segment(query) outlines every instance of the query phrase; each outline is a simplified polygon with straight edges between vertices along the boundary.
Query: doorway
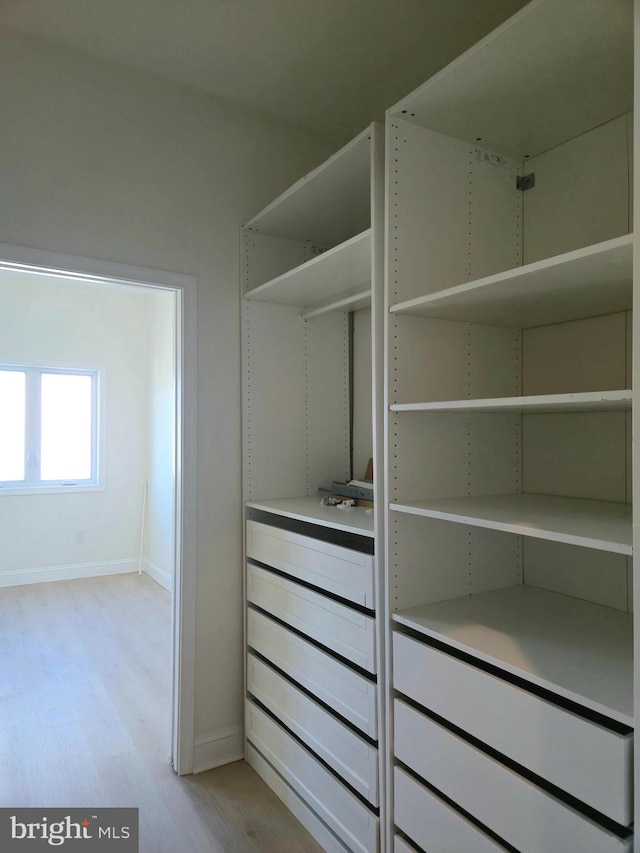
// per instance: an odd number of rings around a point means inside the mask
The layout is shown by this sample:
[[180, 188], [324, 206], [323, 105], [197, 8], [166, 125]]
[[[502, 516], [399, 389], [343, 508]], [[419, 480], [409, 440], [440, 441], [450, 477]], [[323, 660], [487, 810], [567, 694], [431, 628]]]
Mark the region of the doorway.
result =
[[[127, 497], [133, 509], [137, 503], [138, 567], [161, 573], [154, 579], [167, 582], [167, 573], [148, 552], [149, 540], [153, 535], [157, 554], [168, 548], [171, 552], [170, 562], [174, 572], [171, 597], [172, 633], [169, 752], [174, 770], [180, 775], [192, 772], [193, 738], [195, 559], [195, 278], [152, 270], [10, 246], [0, 246], [0, 276], [19, 276], [26, 283], [37, 280], [47, 286], [77, 286], [85, 299], [108, 291], [130, 296], [136, 293], [139, 305], [154, 306], [149, 316], [149, 333], [153, 340], [153, 329], [170, 328], [172, 336], [170, 400], [167, 396], [169, 363], [156, 353], [150, 366], [156, 375], [156, 393], [150, 395], [149, 407], [173, 413], [170, 429], [165, 425], [152, 439], [153, 453], [166, 456], [170, 444], [169, 472], [150, 465], [151, 474], [145, 478], [146, 487]], [[102, 437], [109, 436], [105, 431], [106, 393], [113, 369], [102, 374], [99, 406]], [[88, 487], [106, 494], [115, 481], [104, 469]], [[79, 548], [87, 544], [86, 524], [72, 522], [73, 545]], [[82, 494], [70, 495], [76, 483], [59, 483], [65, 502], [82, 498]], [[129, 360], [131, 382], [126, 382], [128, 394], [135, 394], [134, 364]], [[136, 464], [135, 448], [129, 446], [123, 467]], [[151, 525], [148, 512], [150, 488], [154, 495], [154, 517]], [[96, 307], [98, 328], [105, 318], [101, 308]], [[97, 457], [104, 463], [104, 447], [97, 447]], [[123, 324], [135, 322], [135, 318], [121, 314]], [[55, 359], [56, 369], [63, 370], [64, 358]], [[100, 376], [101, 366], [94, 364], [91, 369]], [[122, 572], [131, 571], [132, 566], [120, 565]], [[55, 321], [52, 315], [50, 331], [55, 332]], [[126, 424], [117, 428], [126, 433]], [[90, 336], [90, 328], [80, 332]], [[126, 564], [131, 555], [119, 561]], [[10, 500], [6, 494], [0, 500]]]

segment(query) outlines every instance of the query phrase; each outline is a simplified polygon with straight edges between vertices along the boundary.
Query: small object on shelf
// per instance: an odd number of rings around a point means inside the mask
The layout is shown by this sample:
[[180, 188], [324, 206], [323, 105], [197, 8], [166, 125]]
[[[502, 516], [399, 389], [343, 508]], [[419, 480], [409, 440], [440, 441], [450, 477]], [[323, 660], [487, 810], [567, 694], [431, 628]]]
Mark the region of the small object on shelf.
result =
[[355, 481], [347, 482], [333, 481], [331, 485], [331, 492], [336, 495], [339, 495], [345, 498], [373, 500], [373, 483], [367, 484], [363, 481]]

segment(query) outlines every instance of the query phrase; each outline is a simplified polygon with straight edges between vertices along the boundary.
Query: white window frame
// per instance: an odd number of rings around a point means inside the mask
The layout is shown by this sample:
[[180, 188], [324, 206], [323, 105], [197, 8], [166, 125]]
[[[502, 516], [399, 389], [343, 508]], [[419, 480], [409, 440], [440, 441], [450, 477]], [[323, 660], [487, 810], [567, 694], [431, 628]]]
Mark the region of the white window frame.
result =
[[[104, 491], [103, 477], [102, 450], [104, 443], [103, 405], [104, 369], [97, 365], [62, 364], [49, 362], [17, 361], [0, 358], [0, 370], [26, 373], [25, 474], [25, 479], [18, 481], [0, 481], [0, 495], [50, 494], [68, 492]], [[92, 396], [91, 477], [84, 479], [44, 480], [40, 478], [41, 420], [41, 378], [43, 374], [74, 375], [90, 376], [92, 380]]]

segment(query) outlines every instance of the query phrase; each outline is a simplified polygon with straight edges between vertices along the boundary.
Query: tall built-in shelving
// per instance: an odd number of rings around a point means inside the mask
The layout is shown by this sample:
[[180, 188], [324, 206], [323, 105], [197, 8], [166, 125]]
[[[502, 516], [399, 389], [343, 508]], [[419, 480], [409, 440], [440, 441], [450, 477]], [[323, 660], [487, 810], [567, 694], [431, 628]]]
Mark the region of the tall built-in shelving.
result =
[[[386, 378], [387, 605], [389, 617], [388, 802], [410, 800], [432, 819], [414, 820], [404, 805], [391, 806], [389, 842], [402, 849], [446, 850], [442, 837], [460, 838], [458, 850], [630, 850], [634, 812], [632, 774], [634, 667], [633, 632], [632, 385], [633, 333], [633, 3], [628, 0], [536, 0], [387, 113]], [[483, 777], [503, 796], [499, 809], [478, 782]], [[426, 751], [410, 748], [421, 737]]]
[[[384, 766], [380, 756], [384, 729], [383, 588], [382, 411], [383, 323], [383, 127], [372, 125], [318, 168], [300, 180], [245, 225], [242, 231], [243, 417], [246, 585], [246, 758], [327, 850], [378, 851], [385, 814]], [[363, 476], [370, 458], [374, 467], [374, 508], [322, 506], [319, 487]]]

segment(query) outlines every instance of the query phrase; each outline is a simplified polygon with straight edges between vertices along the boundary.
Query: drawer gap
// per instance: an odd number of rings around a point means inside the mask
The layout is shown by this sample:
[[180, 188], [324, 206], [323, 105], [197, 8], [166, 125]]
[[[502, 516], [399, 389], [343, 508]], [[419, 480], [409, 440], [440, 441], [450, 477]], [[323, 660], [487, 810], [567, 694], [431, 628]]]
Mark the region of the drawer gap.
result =
[[[378, 748], [378, 742], [365, 733], [364, 731], [336, 712], [334, 708], [327, 704], [311, 691], [299, 683], [289, 675], [261, 653], [249, 645], [248, 648], [255, 657], [262, 662], [301, 692], [311, 699], [333, 717], [341, 722], [355, 734], [363, 740], [373, 747]], [[260, 704], [259, 700], [251, 694], [252, 700]]]
[[321, 758], [312, 750], [288, 727], [256, 697], [250, 693], [252, 703], [279, 726], [290, 737], [302, 748], [308, 753], [343, 786], [351, 793], [372, 813], [378, 817], [380, 816], [380, 808], [374, 806], [360, 793], [356, 790], [338, 774]]
[[[483, 752], [493, 759], [502, 764], [522, 777], [572, 808], [588, 819], [625, 841], [633, 834], [633, 830], [618, 823], [547, 780], [534, 773], [460, 728], [401, 693], [404, 703]], [[421, 777], [402, 764], [403, 768], [418, 780], [424, 781]], [[444, 799], [443, 795], [438, 792], [440, 796]]]
[[446, 654], [451, 657], [462, 661], [481, 671], [485, 672], [522, 689], [580, 717], [622, 736], [633, 735], [634, 729], [621, 722], [584, 706], [543, 687], [496, 666], [479, 659], [472, 654], [468, 654], [445, 643], [408, 628], [403, 628], [399, 633], [406, 635], [426, 646], [432, 647]]
[[323, 587], [316, 586], [294, 575], [282, 571], [260, 561], [254, 558], [248, 558], [247, 563], [262, 569], [318, 594], [339, 604], [347, 607], [361, 614], [375, 619], [376, 615], [376, 611], [356, 603], [351, 600], [339, 596]]
[[364, 677], [373, 684], [377, 684], [377, 676], [363, 668], [349, 659], [339, 654], [333, 649], [319, 642], [312, 637], [304, 633], [267, 610], [260, 607], [254, 603], [250, 603], [248, 607], [263, 615], [304, 640]]
[[322, 541], [372, 556], [374, 555], [374, 541], [372, 537], [342, 531], [304, 521], [300, 521], [248, 507], [246, 517], [249, 520], [261, 522], [270, 526]]
[[[396, 758], [396, 765], [399, 767], [416, 781], [430, 791], [467, 820], [504, 847], [507, 853], [520, 853], [519, 850], [511, 845], [489, 828], [482, 823], [473, 815], [462, 808], [454, 801], [435, 787], [409, 767]], [[405, 835], [402, 831], [395, 827], [395, 831], [404, 837], [417, 849], [421, 850], [413, 839]]]

